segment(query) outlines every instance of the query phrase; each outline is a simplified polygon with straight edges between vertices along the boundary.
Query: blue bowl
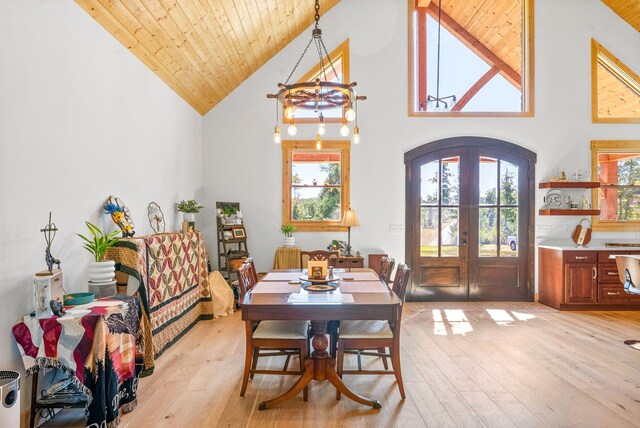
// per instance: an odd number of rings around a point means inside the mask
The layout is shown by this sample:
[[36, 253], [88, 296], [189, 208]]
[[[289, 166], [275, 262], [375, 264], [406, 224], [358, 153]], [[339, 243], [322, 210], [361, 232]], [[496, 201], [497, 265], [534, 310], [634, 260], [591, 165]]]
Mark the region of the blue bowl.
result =
[[73, 306], [80, 305], [93, 302], [94, 300], [94, 293], [90, 293], [80, 293], [66, 294], [64, 297], [64, 306]]

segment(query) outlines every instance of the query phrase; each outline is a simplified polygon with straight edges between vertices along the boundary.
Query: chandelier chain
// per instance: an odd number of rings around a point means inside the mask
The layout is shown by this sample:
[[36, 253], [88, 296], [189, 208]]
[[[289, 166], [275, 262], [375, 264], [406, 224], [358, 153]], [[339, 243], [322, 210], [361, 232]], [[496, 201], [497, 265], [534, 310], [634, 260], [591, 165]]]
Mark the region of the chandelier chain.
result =
[[315, 3], [315, 28], [317, 29], [319, 24], [320, 14], [319, 12], [320, 10], [319, 0], [316, 0]]
[[[329, 63], [334, 74], [338, 80], [338, 82], [341, 82], [341, 78], [339, 77], [335, 68], [333, 62], [330, 57], [328, 53], [325, 44], [324, 46], [324, 42], [321, 38], [320, 41], [326, 57], [329, 62]], [[325, 76], [325, 81], [326, 79], [326, 74]]]
[[305, 48], [302, 54], [295, 65], [293, 69], [288, 77], [285, 82], [286, 86], [295, 72], [300, 63], [302, 59], [305, 55], [309, 47], [314, 39], [312, 37]]

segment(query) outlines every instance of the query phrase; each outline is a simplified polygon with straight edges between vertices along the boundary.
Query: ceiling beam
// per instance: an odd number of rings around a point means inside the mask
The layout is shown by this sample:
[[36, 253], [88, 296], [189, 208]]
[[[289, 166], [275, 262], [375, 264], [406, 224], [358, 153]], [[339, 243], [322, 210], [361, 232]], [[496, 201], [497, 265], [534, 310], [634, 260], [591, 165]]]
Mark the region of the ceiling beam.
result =
[[460, 99], [454, 106], [451, 110], [452, 112], [457, 111], [461, 111], [472, 98], [476, 95], [479, 90], [483, 87], [500, 71], [497, 66], [493, 66], [473, 85], [470, 88]]
[[[457, 34], [462, 41], [476, 54], [490, 65], [498, 67], [501, 75], [515, 87], [521, 91], [521, 75], [496, 55], [493, 51], [483, 44], [475, 37], [466, 30], [463, 26], [459, 24], [445, 12], [441, 10], [441, 24], [451, 33]], [[431, 1], [429, 5], [426, 9], [430, 16], [438, 21], [438, 5]]]

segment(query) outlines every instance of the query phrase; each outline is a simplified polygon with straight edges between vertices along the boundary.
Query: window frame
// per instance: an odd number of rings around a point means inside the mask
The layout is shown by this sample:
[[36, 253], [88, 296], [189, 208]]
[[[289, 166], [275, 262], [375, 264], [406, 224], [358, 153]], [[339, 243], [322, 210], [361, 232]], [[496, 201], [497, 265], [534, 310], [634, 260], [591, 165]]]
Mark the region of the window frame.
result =
[[348, 140], [322, 140], [322, 147], [319, 151], [329, 151], [333, 152], [340, 151], [341, 155], [341, 195], [340, 220], [310, 221], [292, 220], [291, 215], [292, 204], [291, 195], [292, 165], [291, 154], [296, 151], [312, 151], [317, 152], [315, 140], [286, 140], [282, 142], [282, 225], [291, 224], [295, 226], [298, 231], [314, 232], [333, 231], [347, 231], [347, 227], [340, 225], [344, 213], [350, 206], [350, 154], [351, 142]]
[[[598, 154], [602, 152], [611, 153], [640, 153], [640, 140], [591, 140], [591, 168], [592, 180], [600, 181], [597, 175], [598, 167]], [[623, 222], [619, 221], [601, 220], [597, 214], [592, 217], [592, 230], [600, 232], [608, 231], [611, 232], [636, 231], [640, 231], [640, 221], [627, 221]], [[600, 210], [600, 187], [592, 189], [592, 208]]]
[[414, 47], [414, 13], [418, 8], [419, 0], [408, 0], [408, 106], [408, 117], [534, 117], [534, 4], [534, 0], [523, 0], [522, 16], [523, 20], [522, 39], [523, 59], [522, 70], [523, 80], [522, 85], [523, 111], [519, 112], [465, 112], [461, 111], [451, 112], [438, 112], [416, 111], [414, 109], [416, 90], [415, 74], [418, 66], [414, 61], [416, 45]]

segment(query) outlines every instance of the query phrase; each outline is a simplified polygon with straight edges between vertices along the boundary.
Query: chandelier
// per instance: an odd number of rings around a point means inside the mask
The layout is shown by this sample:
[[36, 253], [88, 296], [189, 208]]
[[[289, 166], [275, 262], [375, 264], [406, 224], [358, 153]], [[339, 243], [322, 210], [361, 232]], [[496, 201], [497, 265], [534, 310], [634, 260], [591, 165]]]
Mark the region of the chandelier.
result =
[[[348, 123], [355, 121], [353, 132], [353, 140], [356, 145], [359, 141], [359, 130], [357, 120], [357, 106], [358, 100], [366, 100], [366, 96], [357, 95], [355, 89], [356, 81], [348, 84], [340, 82], [341, 75], [337, 73], [322, 39], [322, 32], [319, 26], [320, 13], [319, 0], [315, 0], [315, 24], [311, 38], [284, 84], [279, 82], [278, 86], [279, 90], [276, 94], [267, 94], [267, 98], [276, 99], [276, 123], [274, 131], [274, 141], [279, 144], [281, 140], [280, 128], [278, 118], [279, 102], [284, 106], [284, 117], [290, 124], [288, 128], [289, 135], [294, 135], [298, 132], [295, 124], [296, 110], [313, 111], [317, 122], [317, 137], [316, 148], [321, 150], [321, 139], [326, 130], [324, 113], [329, 109], [341, 108], [343, 110], [342, 125], [339, 132], [344, 138], [350, 134]], [[312, 81], [293, 83], [288, 83], [313, 42], [319, 59], [320, 76]], [[327, 69], [331, 70], [330, 75], [335, 76], [338, 81], [333, 82], [327, 79]]]
[[[455, 95], [444, 96], [440, 97], [440, 60], [441, 38], [441, 0], [438, 0], [438, 22], [437, 45], [437, 61], [436, 84], [436, 96], [428, 95], [427, 101], [428, 105], [433, 106], [433, 111], [439, 112], [446, 111], [450, 111], [455, 104], [457, 99]], [[445, 100], [450, 99], [449, 103]]]

